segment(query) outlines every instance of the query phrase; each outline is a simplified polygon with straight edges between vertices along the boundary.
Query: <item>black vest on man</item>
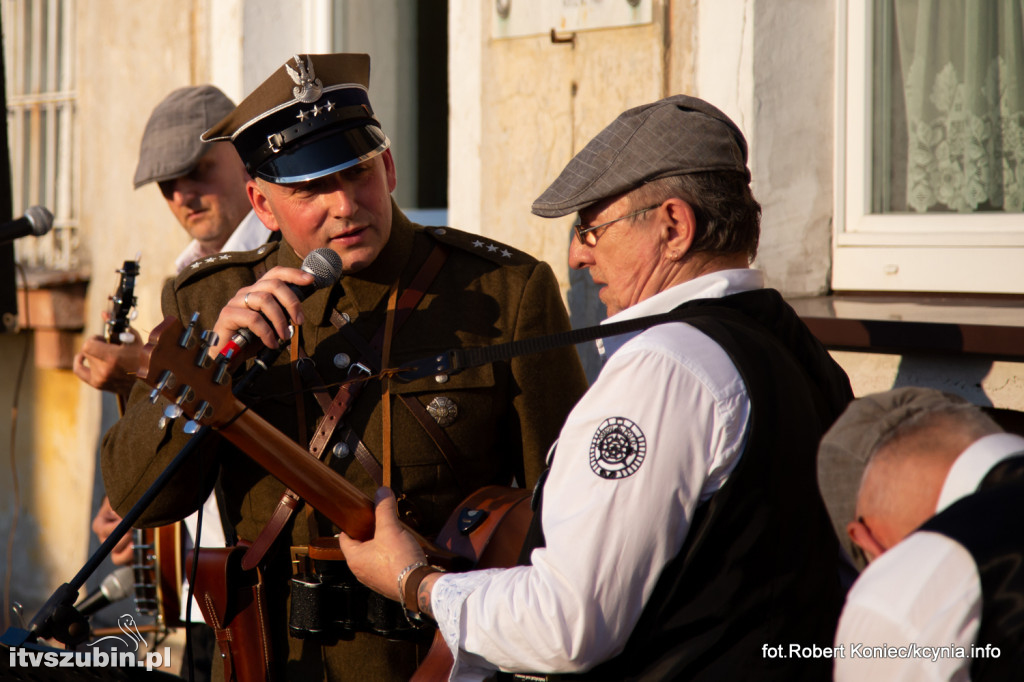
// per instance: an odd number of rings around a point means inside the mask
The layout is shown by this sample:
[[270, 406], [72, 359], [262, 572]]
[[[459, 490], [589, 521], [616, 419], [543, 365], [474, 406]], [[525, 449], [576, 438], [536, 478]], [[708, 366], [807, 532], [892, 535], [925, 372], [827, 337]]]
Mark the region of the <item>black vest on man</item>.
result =
[[[839, 547], [817, 488], [815, 463], [818, 440], [853, 397], [847, 377], [776, 291], [763, 289], [717, 299], [693, 300], [680, 307], [694, 312], [684, 320], [709, 336], [728, 353], [746, 385], [752, 408], [747, 442], [739, 462], [723, 487], [698, 509], [681, 552], [665, 569], [622, 653], [586, 673], [557, 679], [616, 680], [826, 680], [831, 678], [831, 659], [813, 656], [813, 647], [830, 647], [844, 596], [838, 575]], [[766, 647], [781, 647], [782, 656], [766, 656]], [[798, 658], [791, 653], [790, 644], [806, 647]], [[679, 415], [680, 429], [691, 415]]]
[[959, 500], [925, 523], [919, 530], [941, 533], [965, 547], [974, 559], [981, 580], [982, 602], [980, 624], [975, 643], [981, 652], [989, 653], [986, 644], [999, 649], [998, 657], [981, 655], [975, 656], [970, 669], [972, 682], [1019, 680], [1024, 674], [1024, 454], [1004, 461], [992, 469], [982, 482], [977, 492]]

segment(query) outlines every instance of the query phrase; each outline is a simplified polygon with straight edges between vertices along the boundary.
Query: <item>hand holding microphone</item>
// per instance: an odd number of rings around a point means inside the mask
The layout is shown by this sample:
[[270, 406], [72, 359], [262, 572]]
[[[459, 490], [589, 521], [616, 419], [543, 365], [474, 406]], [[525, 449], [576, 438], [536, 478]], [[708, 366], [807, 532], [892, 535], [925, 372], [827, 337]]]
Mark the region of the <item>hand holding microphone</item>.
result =
[[332, 285], [340, 279], [343, 269], [340, 257], [331, 249], [324, 247], [310, 252], [303, 261], [301, 270], [278, 266], [270, 270], [252, 286], [240, 289], [222, 311], [213, 329], [222, 342], [211, 348], [211, 354], [232, 358], [258, 338], [268, 348], [277, 348], [279, 339], [288, 339], [288, 323], [303, 324], [301, 302], [315, 290]]

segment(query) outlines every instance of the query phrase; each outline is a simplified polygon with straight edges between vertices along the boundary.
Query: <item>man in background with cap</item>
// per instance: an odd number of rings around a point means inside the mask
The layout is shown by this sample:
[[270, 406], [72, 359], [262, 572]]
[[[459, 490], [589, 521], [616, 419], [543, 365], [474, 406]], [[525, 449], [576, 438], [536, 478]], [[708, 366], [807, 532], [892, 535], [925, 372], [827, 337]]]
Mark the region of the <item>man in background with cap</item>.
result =
[[571, 268], [588, 268], [613, 323], [676, 310], [680, 321], [604, 339], [605, 367], [563, 425], [544, 487], [539, 530], [528, 567], [447, 575], [427, 565], [421, 548], [395, 521], [394, 498], [383, 490], [377, 505], [376, 538], [363, 544], [341, 535], [341, 546], [354, 573], [374, 590], [434, 618], [456, 658], [455, 680], [485, 679], [499, 670], [529, 673], [577, 673], [581, 679], [779, 679], [829, 679], [830, 661], [789, 656], [789, 645], [828, 647], [842, 601], [837, 569], [838, 545], [817, 491], [814, 460], [818, 440], [852, 397], [847, 377], [777, 292], [764, 287], [761, 273], [749, 267], [759, 240], [760, 206], [750, 192], [746, 140], [733, 122], [708, 102], [680, 95], [625, 111], [581, 151], [533, 205], [533, 213], [547, 218], [579, 213], [568, 257]]
[[[195, 261], [223, 251], [246, 251], [264, 244], [272, 235], [251, 209], [245, 187], [249, 177], [239, 156], [230, 143], [204, 144], [200, 137], [209, 127], [229, 113], [236, 106], [222, 91], [211, 85], [181, 87], [171, 92], [153, 110], [144, 131], [134, 182], [135, 189], [156, 182], [170, 210], [192, 240], [174, 262], [176, 274]], [[141, 358], [142, 341], [136, 332], [130, 342], [109, 344], [99, 335], [88, 338], [74, 360], [73, 371], [80, 379], [96, 388], [114, 393], [126, 401], [134, 383]], [[192, 621], [193, 649], [197, 654], [197, 680], [208, 679], [215, 642], [194, 603], [189, 615]], [[203, 546], [224, 546], [225, 538], [215, 497], [211, 495], [206, 502], [201, 539]], [[104, 541], [122, 520], [105, 497], [91, 525], [100, 542]], [[132, 537], [128, 533], [110, 554], [114, 563], [120, 565], [132, 564], [133, 552]], [[196, 535], [197, 518], [194, 514], [185, 519], [187, 551]], [[182, 598], [181, 620], [185, 622], [185, 602]], [[187, 594], [187, 579], [181, 593]]]
[[[253, 252], [201, 261], [186, 269], [164, 293], [163, 312], [185, 318], [198, 311], [202, 328], [214, 328], [220, 340], [209, 352], [216, 355], [241, 328], [248, 328], [266, 347], [291, 338], [290, 348], [245, 392], [248, 406], [370, 495], [385, 480], [401, 493], [403, 518], [427, 537], [435, 534], [462, 497], [488, 484], [533, 486], [544, 466], [544, 457], [568, 411], [586, 387], [575, 349], [565, 348], [463, 371], [382, 385], [379, 370], [450, 349], [482, 346], [568, 330], [568, 320], [551, 267], [494, 240], [445, 228], [425, 228], [410, 223], [390, 198], [398, 177], [389, 142], [374, 115], [368, 98], [369, 58], [365, 55], [299, 55], [291, 59], [203, 136], [208, 142], [231, 141], [253, 179], [246, 187], [256, 214], [283, 239]], [[336, 548], [335, 527], [320, 515], [294, 510], [297, 496], [226, 442], [209, 439], [147, 511], [142, 523], [161, 524], [195, 510], [218, 475], [228, 515], [241, 540], [254, 543], [243, 560], [262, 567], [269, 611], [269, 635], [276, 660], [270, 669], [296, 680], [408, 680], [426, 649], [431, 630], [414, 631], [399, 608], [394, 633], [385, 633], [363, 612], [323, 604], [332, 621], [316, 631], [292, 620], [296, 636], [289, 637], [289, 591], [293, 567], [306, 584], [329, 576], [305, 573], [304, 548], [320, 536]], [[157, 427], [166, 400], [150, 406], [141, 386], [134, 391], [124, 418], [105, 436], [102, 468], [113, 507], [123, 513], [186, 442], [179, 427]], [[313, 278], [298, 268], [310, 251], [326, 247], [341, 256], [344, 278], [300, 301], [288, 284], [307, 285]], [[237, 641], [219, 641], [226, 663], [240, 663]], [[346, 619], [355, 624], [349, 630], [336, 623]]]
[[[241, 251], [253, 249], [266, 242], [271, 234], [251, 209], [245, 189], [249, 177], [241, 160], [230, 144], [204, 144], [200, 138], [203, 132], [233, 109], [235, 103], [212, 84], [177, 88], [156, 106], [147, 123], [140, 146], [140, 155], [134, 179], [135, 189], [156, 181], [170, 211], [193, 239], [174, 262], [176, 274], [196, 260], [224, 251]], [[115, 393], [126, 399], [132, 388], [139, 363], [142, 342], [135, 333], [132, 343], [106, 344], [101, 335], [88, 338], [74, 360], [73, 370], [80, 379], [97, 388]]]
[[[1024, 438], [1006, 432], [980, 409], [960, 397], [927, 388], [904, 387], [854, 400], [835, 424], [833, 439], [856, 428], [864, 434], [864, 458], [867, 463], [855, 502], [855, 519], [848, 522], [848, 534], [871, 562], [851, 588], [836, 634], [835, 647], [843, 647], [844, 655], [835, 657], [836, 680], [1017, 680], [1024, 669], [1024, 638], [1020, 627], [1024, 587]], [[903, 648], [909, 655], [888, 653], [876, 647]]]

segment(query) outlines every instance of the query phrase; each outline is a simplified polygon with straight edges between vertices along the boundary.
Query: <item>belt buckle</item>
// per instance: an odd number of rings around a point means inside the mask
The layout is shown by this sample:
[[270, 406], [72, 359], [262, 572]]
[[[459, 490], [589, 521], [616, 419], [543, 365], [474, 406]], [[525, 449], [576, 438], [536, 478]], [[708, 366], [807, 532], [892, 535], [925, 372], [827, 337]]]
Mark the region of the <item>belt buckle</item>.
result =
[[373, 373], [369, 367], [361, 362], [356, 362], [351, 365], [350, 366], [348, 374], [350, 378], [354, 377], [356, 374], [361, 372], [365, 376], [371, 376]]

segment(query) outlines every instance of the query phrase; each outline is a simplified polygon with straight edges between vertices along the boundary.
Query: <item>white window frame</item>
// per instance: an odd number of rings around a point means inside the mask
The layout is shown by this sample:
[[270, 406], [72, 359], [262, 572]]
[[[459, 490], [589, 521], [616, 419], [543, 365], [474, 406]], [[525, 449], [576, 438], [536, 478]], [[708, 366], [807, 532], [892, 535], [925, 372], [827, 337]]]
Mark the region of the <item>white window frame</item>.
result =
[[837, 0], [836, 22], [836, 156], [832, 286], [834, 290], [994, 293], [1024, 294], [1024, 214], [871, 214], [871, 174], [872, 48], [872, 2], [868, 0]]
[[[74, 61], [75, 49], [74, 0], [37, 0], [31, 4], [20, 0], [2, 0], [7, 94], [8, 143], [10, 156], [13, 215], [20, 216], [32, 205], [42, 205], [54, 214], [54, 228], [43, 237], [16, 240], [15, 253], [18, 261], [32, 268], [63, 271], [77, 270], [81, 265], [79, 228], [78, 147]], [[58, 12], [63, 22], [62, 42], [56, 43]], [[25, 35], [24, 26], [30, 18], [33, 35]], [[48, 21], [43, 25], [41, 9], [46, 4]], [[44, 57], [48, 67], [45, 74], [40, 70]], [[45, 125], [38, 124], [41, 112], [45, 112]], [[58, 59], [60, 63], [61, 82], [57, 83]], [[24, 78], [27, 65], [31, 78]], [[31, 122], [26, 126], [26, 115]]]

